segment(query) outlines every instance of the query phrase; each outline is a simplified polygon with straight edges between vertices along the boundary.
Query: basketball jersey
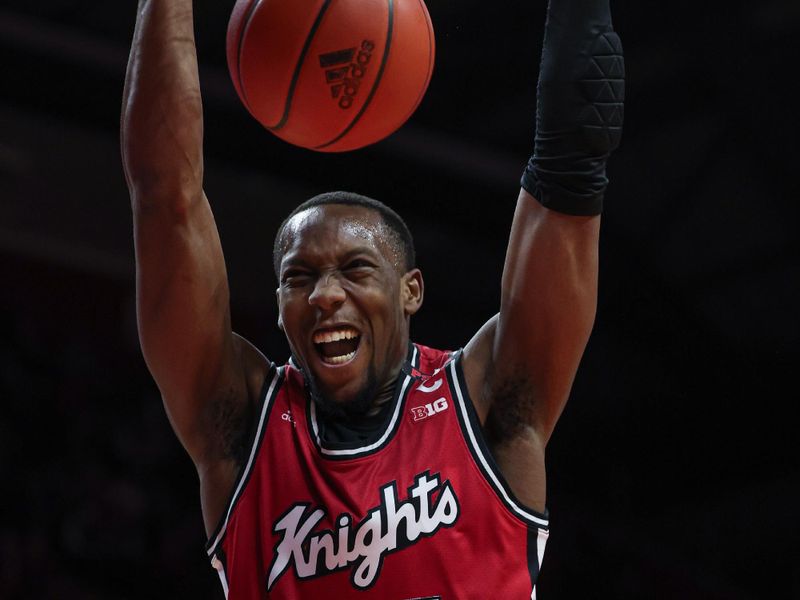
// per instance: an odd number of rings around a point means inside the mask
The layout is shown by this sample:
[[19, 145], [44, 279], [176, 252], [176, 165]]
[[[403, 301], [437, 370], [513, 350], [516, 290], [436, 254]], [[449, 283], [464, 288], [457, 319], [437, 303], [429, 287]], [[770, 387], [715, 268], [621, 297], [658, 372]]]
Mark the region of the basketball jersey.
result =
[[548, 517], [522, 505], [511, 492], [483, 441], [479, 422], [466, 388], [462, 368], [462, 354], [439, 351], [415, 344], [397, 380], [394, 403], [384, 428], [372, 443], [325, 445], [314, 403], [307, 396], [302, 373], [290, 363], [279, 368], [273, 365], [267, 378], [255, 438], [247, 461], [240, 474], [225, 515], [209, 541], [207, 552], [219, 574], [227, 600], [356, 598], [390, 600], [535, 599], [535, 587], [548, 533]]

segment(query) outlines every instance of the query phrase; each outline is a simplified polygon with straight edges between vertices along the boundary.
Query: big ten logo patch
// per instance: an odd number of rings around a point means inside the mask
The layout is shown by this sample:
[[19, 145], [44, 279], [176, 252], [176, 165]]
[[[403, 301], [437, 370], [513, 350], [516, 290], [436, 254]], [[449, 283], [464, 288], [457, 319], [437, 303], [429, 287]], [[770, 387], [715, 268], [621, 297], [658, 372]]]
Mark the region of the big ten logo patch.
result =
[[[410, 408], [410, 415], [413, 422], [418, 422], [429, 418], [447, 410], [449, 406], [447, 398], [443, 396], [435, 400], [419, 405], [414, 406]], [[444, 379], [440, 378], [430, 384], [423, 383], [417, 387], [417, 391], [430, 394], [434, 393], [442, 387]]]
[[319, 55], [319, 64], [324, 71], [326, 83], [330, 86], [331, 94], [334, 99], [338, 99], [338, 104], [341, 109], [346, 109], [350, 108], [359, 89], [362, 80], [366, 74], [368, 65], [375, 47], [374, 41], [363, 40], [359, 48], [353, 47]]

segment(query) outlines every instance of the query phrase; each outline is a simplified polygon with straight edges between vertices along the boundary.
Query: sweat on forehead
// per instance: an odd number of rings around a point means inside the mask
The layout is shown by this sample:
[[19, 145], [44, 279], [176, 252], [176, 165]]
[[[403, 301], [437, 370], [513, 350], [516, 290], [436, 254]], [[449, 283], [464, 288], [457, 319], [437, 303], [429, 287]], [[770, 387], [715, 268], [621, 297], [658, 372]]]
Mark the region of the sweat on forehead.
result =
[[362, 241], [366, 245], [377, 248], [397, 270], [403, 269], [405, 261], [402, 242], [397, 234], [388, 226], [380, 213], [368, 207], [339, 204], [326, 204], [321, 206], [310, 207], [291, 216], [286, 220], [278, 233], [274, 259], [276, 275], [279, 275], [280, 265], [284, 255], [291, 247], [296, 236], [308, 228], [325, 227], [335, 227], [339, 236]]

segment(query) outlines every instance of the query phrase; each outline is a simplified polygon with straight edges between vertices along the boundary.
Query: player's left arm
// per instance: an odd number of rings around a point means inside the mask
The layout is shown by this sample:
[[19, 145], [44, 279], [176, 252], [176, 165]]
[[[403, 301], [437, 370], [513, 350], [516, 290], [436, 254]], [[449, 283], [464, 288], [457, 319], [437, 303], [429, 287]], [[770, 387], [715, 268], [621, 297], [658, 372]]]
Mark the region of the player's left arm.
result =
[[607, 182], [605, 167], [608, 156], [618, 144], [622, 125], [623, 70], [621, 45], [611, 26], [609, 0], [550, 0], [537, 95], [537, 128], [534, 153], [525, 172], [512, 225], [502, 281], [500, 313], [486, 324], [465, 349], [464, 366], [466, 381], [498, 463], [518, 496], [534, 508], [544, 506], [544, 449], [567, 400], [580, 361], [593, 325], [597, 299], [599, 225], [602, 201]]

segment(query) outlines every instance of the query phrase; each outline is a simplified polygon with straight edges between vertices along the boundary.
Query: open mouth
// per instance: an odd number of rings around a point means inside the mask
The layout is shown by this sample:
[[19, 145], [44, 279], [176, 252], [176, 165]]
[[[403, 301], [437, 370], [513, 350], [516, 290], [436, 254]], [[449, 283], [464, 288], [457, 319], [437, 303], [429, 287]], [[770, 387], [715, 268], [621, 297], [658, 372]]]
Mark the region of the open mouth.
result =
[[361, 334], [353, 328], [347, 327], [315, 332], [312, 340], [319, 356], [324, 363], [331, 365], [341, 365], [353, 359], [360, 344]]

